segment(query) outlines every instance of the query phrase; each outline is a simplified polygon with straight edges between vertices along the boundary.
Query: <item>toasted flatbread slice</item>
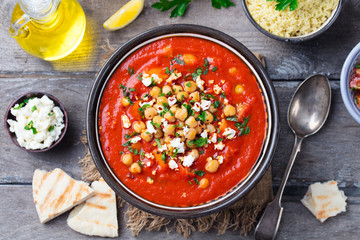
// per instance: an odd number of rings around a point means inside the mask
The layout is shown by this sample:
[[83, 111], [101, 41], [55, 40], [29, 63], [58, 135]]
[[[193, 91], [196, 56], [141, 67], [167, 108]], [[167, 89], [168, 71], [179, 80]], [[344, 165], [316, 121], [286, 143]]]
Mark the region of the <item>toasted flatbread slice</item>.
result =
[[74, 230], [83, 234], [92, 236], [113, 237], [118, 237], [118, 223], [117, 216], [116, 197], [114, 192], [107, 184], [102, 178], [98, 181], [94, 181], [91, 186], [94, 190], [96, 194], [84, 203], [76, 207], [69, 215], [67, 222], [70, 227]]
[[310, 185], [307, 192], [301, 201], [305, 207], [307, 207], [314, 216], [319, 220], [323, 222], [330, 217], [335, 216], [340, 213], [346, 211], [346, 205], [347, 205], [346, 201], [347, 197], [345, 196], [343, 191], [339, 190], [336, 181], [331, 181], [324, 183], [315, 183]]
[[88, 186], [88, 184], [82, 181], [76, 181], [59, 168], [55, 168], [51, 173], [43, 170], [35, 170], [33, 178], [33, 196], [37, 212], [41, 223], [44, 223], [56, 217], [69, 210], [76, 205], [81, 203], [95, 194], [94, 190]]

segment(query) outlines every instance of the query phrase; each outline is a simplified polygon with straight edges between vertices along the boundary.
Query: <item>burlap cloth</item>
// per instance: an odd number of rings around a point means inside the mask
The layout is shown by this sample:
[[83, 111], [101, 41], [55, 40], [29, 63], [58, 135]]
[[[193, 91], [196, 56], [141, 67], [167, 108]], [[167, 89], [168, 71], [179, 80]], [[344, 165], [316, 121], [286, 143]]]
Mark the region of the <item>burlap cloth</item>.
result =
[[[271, 169], [269, 169], [262, 179], [250, 193], [227, 209], [211, 215], [203, 217], [188, 219], [178, 219], [174, 220], [167, 218], [157, 216], [138, 209], [127, 203], [126, 213], [121, 213], [125, 216], [126, 226], [131, 230], [133, 235], [137, 236], [143, 229], [149, 231], [157, 231], [164, 230], [168, 232], [174, 230], [185, 237], [189, 237], [192, 232], [196, 231], [204, 233], [213, 228], [217, 230], [219, 235], [224, 234], [228, 229], [239, 230], [241, 234], [246, 235], [254, 226], [258, 215], [273, 198], [272, 182]], [[85, 134], [80, 141], [87, 146], [87, 152], [84, 158], [79, 161], [82, 167], [82, 179], [89, 182], [100, 179], [100, 175], [94, 163], [88, 148]], [[102, 63], [114, 52], [116, 48], [110, 45], [109, 41], [106, 39], [106, 45], [102, 46], [104, 52], [101, 56]], [[265, 67], [265, 60], [263, 56], [255, 53], [262, 63]], [[118, 209], [121, 208], [124, 202], [119, 196], [118, 199]]]

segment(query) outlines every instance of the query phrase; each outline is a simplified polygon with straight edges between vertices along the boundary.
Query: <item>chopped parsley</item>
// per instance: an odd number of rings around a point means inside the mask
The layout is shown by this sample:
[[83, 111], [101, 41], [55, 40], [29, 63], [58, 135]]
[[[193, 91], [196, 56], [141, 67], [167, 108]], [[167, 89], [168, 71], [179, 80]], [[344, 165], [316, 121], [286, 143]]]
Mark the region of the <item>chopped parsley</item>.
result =
[[138, 76], [137, 74], [137, 79], [140, 81], [144, 80], [142, 78], [142, 74], [141, 72]]
[[136, 136], [140, 134], [136, 132], [134, 132], [130, 134], [125, 134], [125, 139], [127, 140], [133, 137], [134, 136]]
[[191, 87], [191, 82], [190, 81], [184, 85], [188, 86], [186, 87]]
[[201, 184], [200, 183], [199, 181], [195, 176], [194, 181], [196, 184], [197, 185]]
[[32, 120], [27, 124], [25, 125], [24, 129], [27, 130], [32, 130], [33, 134], [37, 134], [37, 132], [36, 128], [33, 127], [33, 121]]
[[217, 68], [215, 65], [212, 69], [212, 72], [214, 72], [218, 69]]
[[201, 170], [197, 170], [193, 173], [201, 177], [204, 176], [205, 172]]
[[128, 69], [127, 69], [129, 74], [130, 74], [131, 77], [134, 73], [135, 75], [135, 71], [133, 67], [132, 68], [128, 67]]
[[194, 80], [196, 80], [198, 76], [199, 78], [201, 76], [203, 72], [203, 68], [200, 67], [196, 69], [192, 74], [193, 81]]
[[215, 108], [218, 108], [221, 104], [222, 103], [218, 100], [216, 101], [215, 101], [213, 105], [214, 105]]
[[222, 92], [221, 95], [223, 98], [226, 98], [225, 92]]
[[193, 184], [189, 179], [188, 183], [191, 185], [193, 185]]
[[200, 115], [198, 116], [197, 120], [202, 120], [200, 121], [205, 122], [207, 114], [205, 111], [202, 111]]
[[185, 65], [185, 64], [184, 60], [180, 59], [182, 56], [183, 55], [179, 55], [175, 57], [171, 60], [171, 65], [174, 65], [176, 63], [181, 65]]
[[54, 112], [50, 112], [49, 114], [48, 112], [48, 116], [51, 116], [55, 114]]
[[276, 1], [276, 6], [275, 10], [280, 11], [285, 11], [289, 6], [290, 11], [294, 11], [298, 6], [297, 0], [266, 0], [269, 1]]
[[157, 143], [158, 148], [161, 148], [162, 146], [159, 139], [155, 139], [156, 145]]
[[230, 116], [225, 118], [227, 119], [225, 120], [231, 121], [238, 122], [238, 118], [235, 116]]
[[166, 154], [164, 151], [161, 156], [161, 160], [166, 164], [167, 163], [166, 158]]
[[208, 139], [207, 138], [203, 138], [202, 137], [198, 138], [199, 139], [189, 141], [189, 143], [195, 147], [202, 147], [206, 144], [208, 143]]
[[209, 62], [206, 57], [204, 60], [204, 67], [209, 67]]
[[48, 128], [48, 132], [50, 132], [54, 130], [55, 128], [55, 126], [51, 126]]
[[20, 103], [18, 107], [15, 107], [13, 108], [17, 110], [21, 108], [26, 104], [24, 102], [22, 103]]
[[245, 118], [244, 119], [242, 123], [237, 122], [236, 124], [235, 122], [235, 127], [237, 127], [239, 131], [238, 137], [239, 136], [246, 135], [250, 133], [250, 127], [248, 126], [247, 125], [250, 118], [250, 116], [249, 116]]
[[146, 108], [151, 107], [151, 105], [149, 104], [144, 104], [142, 107], [138, 108], [138, 111], [142, 117], [143, 119], [144, 117], [144, 112]]

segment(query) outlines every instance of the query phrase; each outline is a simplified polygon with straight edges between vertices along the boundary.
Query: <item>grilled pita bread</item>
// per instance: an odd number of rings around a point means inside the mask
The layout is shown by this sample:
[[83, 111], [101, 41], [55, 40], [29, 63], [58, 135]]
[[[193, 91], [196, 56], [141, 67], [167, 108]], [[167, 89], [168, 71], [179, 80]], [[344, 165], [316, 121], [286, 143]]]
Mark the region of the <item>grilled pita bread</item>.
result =
[[115, 194], [109, 186], [105, 182], [102, 178], [98, 181], [94, 181], [91, 186], [94, 190], [96, 194], [84, 203], [76, 207], [69, 215], [67, 222], [70, 227], [74, 230], [83, 234], [92, 236], [113, 237], [118, 237], [118, 226], [117, 215], [116, 198]]
[[339, 190], [336, 181], [331, 181], [324, 183], [315, 183], [310, 185], [307, 192], [301, 201], [305, 207], [307, 207], [314, 216], [319, 220], [323, 222], [330, 217], [335, 216], [340, 213], [346, 211], [346, 201], [347, 197], [345, 196], [343, 191]]
[[93, 190], [84, 182], [75, 180], [60, 169], [56, 168], [51, 173], [44, 170], [35, 170], [32, 183], [33, 191], [33, 196], [37, 212], [41, 223], [44, 223], [58, 216], [67, 211], [76, 205], [84, 201], [95, 194]]

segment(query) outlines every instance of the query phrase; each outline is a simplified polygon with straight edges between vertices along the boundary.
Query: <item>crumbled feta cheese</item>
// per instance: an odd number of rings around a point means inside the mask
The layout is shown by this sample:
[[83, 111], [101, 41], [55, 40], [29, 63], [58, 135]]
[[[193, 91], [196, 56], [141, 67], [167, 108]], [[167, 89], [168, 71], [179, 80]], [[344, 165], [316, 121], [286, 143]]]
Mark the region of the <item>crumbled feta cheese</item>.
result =
[[225, 82], [225, 80], [223, 78], [221, 81], [221, 84], [224, 84]]
[[208, 134], [206, 130], [202, 130], [204, 131], [199, 135], [203, 138], [207, 138], [208, 136]]
[[169, 96], [168, 101], [170, 107], [174, 105], [177, 101], [176, 97], [170, 97]]
[[174, 169], [173, 170], [178, 168], [178, 164], [175, 162], [177, 161], [175, 161], [172, 159], [171, 159], [168, 164], [170, 169]]
[[124, 113], [121, 117], [121, 122], [122, 120], [123, 127], [127, 129], [130, 128], [131, 124], [129, 117], [125, 114]]
[[190, 128], [186, 126], [185, 127], [184, 125], [183, 130], [184, 135], [185, 135], [189, 132]]
[[213, 133], [210, 139], [210, 142], [215, 143], [217, 142], [217, 133]]
[[153, 170], [152, 173], [152, 175], [156, 175], [156, 170]]
[[209, 80], [209, 84], [213, 84], [214, 82], [214, 80]]
[[233, 129], [229, 127], [227, 128], [226, 128], [223, 134], [225, 136], [226, 136], [227, 139], [232, 139], [236, 137], [236, 131]]
[[154, 159], [154, 155], [151, 153], [145, 153], [145, 158], [150, 159]]
[[186, 167], [190, 167], [193, 163], [195, 159], [196, 158], [192, 155], [190, 154], [186, 156], [185, 156], [183, 161], [182, 164], [182, 165]]
[[164, 118], [161, 119], [163, 120], [161, 120], [164, 127], [166, 127], [168, 125], [168, 121]]
[[195, 102], [193, 107], [191, 108], [196, 112], [200, 112], [200, 107], [201, 107], [199, 102]]
[[152, 125], [150, 120], [146, 122], [146, 123], [147, 130], [145, 130], [151, 134], [154, 133], [156, 133], [156, 130], [153, 125]]
[[157, 112], [159, 113], [163, 111], [164, 109], [164, 107], [160, 105], [157, 105], [156, 108]]
[[223, 150], [225, 146], [222, 142], [219, 143], [214, 145], [214, 149], [217, 150]]
[[158, 151], [163, 152], [163, 151], [167, 151], [167, 145], [166, 144], [162, 144], [160, 148], [158, 148]]
[[210, 105], [211, 105], [211, 101], [207, 100], [201, 100], [201, 108], [202, 110], [206, 110], [209, 109]]
[[152, 100], [148, 102], [141, 102], [140, 101], [139, 106], [142, 107], [147, 104], [151, 106], [155, 103], [155, 99]]
[[220, 165], [221, 164], [222, 164], [224, 160], [224, 157], [222, 156], [217, 156], [216, 158]]
[[228, 99], [224, 99], [224, 103], [225, 105], [229, 104], [229, 100]]
[[45, 95], [43, 97], [37, 98], [29, 99], [27, 104], [23, 107], [19, 107], [18, 103], [10, 110], [12, 115], [16, 117], [16, 120], [7, 119], [7, 123], [10, 125], [9, 130], [15, 133], [18, 141], [19, 145], [27, 149], [43, 149], [51, 146], [52, 143], [58, 139], [64, 126], [64, 116], [59, 107], [55, 106], [53, 101]]
[[151, 162], [149, 161], [145, 164], [149, 167], [151, 166]]
[[164, 80], [157, 75], [157, 74], [152, 74], [151, 77], [153, 81], [157, 84], [159, 84]]
[[195, 81], [196, 81], [196, 83], [198, 87], [201, 91], [204, 91], [204, 82], [205, 81], [201, 80], [200, 76], [198, 76]]
[[221, 87], [220, 86], [216, 84], [214, 87], [214, 92], [217, 94], [219, 94], [223, 91]]
[[136, 143], [141, 140], [141, 137], [139, 136], [135, 136], [137, 137], [134, 137], [131, 139], [130, 140], [131, 143]]
[[142, 78], [142, 83], [147, 87], [149, 87], [150, 86], [152, 82], [151, 77], [144, 77], [145, 73]]
[[166, 81], [168, 83], [170, 83], [175, 80], [181, 77], [182, 75], [180, 72], [174, 71], [169, 77]]
[[184, 143], [185, 142], [181, 142], [181, 138], [176, 138], [172, 140], [171, 139], [170, 144], [171, 146], [178, 149], [178, 153], [183, 153], [185, 152]]

